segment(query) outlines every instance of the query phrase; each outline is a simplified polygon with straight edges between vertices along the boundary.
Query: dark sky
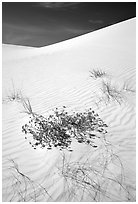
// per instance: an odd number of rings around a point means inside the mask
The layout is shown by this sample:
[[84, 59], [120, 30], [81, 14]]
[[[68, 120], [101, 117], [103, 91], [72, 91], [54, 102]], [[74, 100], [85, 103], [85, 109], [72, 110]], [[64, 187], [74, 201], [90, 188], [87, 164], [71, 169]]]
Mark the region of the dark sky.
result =
[[102, 2], [104, 3], [98, 2], [41, 2], [2, 2], [2, 39], [3, 43], [9, 44], [24, 45], [28, 46], [39, 47], [55, 43], [81, 35], [104, 27], [126, 20], [132, 18], [136, 16], [136, 2]]

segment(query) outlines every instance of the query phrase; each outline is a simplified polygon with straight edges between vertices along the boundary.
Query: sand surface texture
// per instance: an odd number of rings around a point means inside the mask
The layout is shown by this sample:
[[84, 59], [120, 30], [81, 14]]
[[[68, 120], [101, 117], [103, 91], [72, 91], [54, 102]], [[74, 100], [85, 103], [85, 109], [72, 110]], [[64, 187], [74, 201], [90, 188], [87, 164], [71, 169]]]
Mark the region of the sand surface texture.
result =
[[[3, 173], [2, 175], [3, 201], [21, 201], [25, 202], [34, 201], [110, 201], [135, 201], [135, 181], [136, 177], [135, 162], [135, 88], [135, 58], [135, 19], [131, 19], [91, 33], [49, 46], [41, 48], [32, 48], [10, 45], [3, 45], [2, 51], [3, 53], [3, 82], [2, 86], [3, 92], [3, 116], [2, 163]], [[95, 148], [88, 144], [79, 143], [74, 139], [71, 146], [73, 151], [61, 150], [54, 148], [50, 150], [46, 148], [34, 148], [28, 143], [33, 140], [31, 135], [27, 135], [27, 140], [22, 130], [22, 126], [29, 122], [29, 115], [25, 113], [20, 96], [29, 98], [33, 111], [46, 117], [56, 108], [62, 109], [62, 106], [66, 106], [69, 113], [83, 111], [92, 108], [108, 126], [107, 129], [108, 133], [104, 135], [99, 132], [94, 132], [95, 136], [92, 141], [97, 147]], [[102, 76], [96, 78], [93, 74], [93, 70], [100, 70], [106, 73]], [[108, 97], [105, 83], [112, 91], [112, 96]]]

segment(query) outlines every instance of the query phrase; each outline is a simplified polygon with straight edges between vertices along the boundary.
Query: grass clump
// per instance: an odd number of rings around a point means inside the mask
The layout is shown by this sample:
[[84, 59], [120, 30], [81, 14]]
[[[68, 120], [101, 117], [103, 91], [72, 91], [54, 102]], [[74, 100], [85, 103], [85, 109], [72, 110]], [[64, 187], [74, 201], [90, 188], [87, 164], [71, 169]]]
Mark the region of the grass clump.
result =
[[52, 114], [47, 117], [41, 116], [43, 115], [33, 114], [30, 118], [30, 119], [29, 123], [22, 126], [22, 131], [26, 134], [31, 134], [33, 138], [33, 144], [31, 143], [34, 148], [36, 148], [36, 146], [40, 146], [42, 148], [47, 147], [47, 149], [52, 149], [52, 147], [56, 147], [61, 149], [59, 150], [66, 149], [72, 151], [70, 148], [72, 141], [73, 138], [77, 140], [78, 143], [84, 143], [90, 145], [94, 147], [98, 147], [94, 145], [93, 144], [91, 140], [93, 136], [95, 138], [95, 134], [90, 134], [94, 131], [100, 132], [101, 133], [106, 134], [107, 132], [106, 128], [107, 126], [91, 108], [88, 110], [82, 113], [74, 113], [70, 114], [66, 111], [66, 107], [60, 110], [57, 107], [53, 112], [53, 114]]
[[109, 81], [102, 81], [102, 86], [101, 90], [104, 95], [103, 96], [103, 102], [104, 100], [107, 104], [107, 102], [111, 102], [113, 101], [119, 103], [121, 106], [121, 104], [124, 100], [124, 98], [123, 93], [121, 89], [117, 88], [118, 87], [114, 85]]
[[11, 90], [9, 90], [6, 97], [3, 101], [12, 102], [10, 101], [15, 101], [19, 102], [21, 99], [22, 95], [20, 90], [16, 89], [15, 88], [13, 80], [12, 80], [11, 84], [12, 82], [12, 86]]
[[97, 106], [98, 107], [103, 104], [107, 105], [111, 103], [116, 103], [120, 105], [122, 105], [122, 103], [127, 102], [127, 95], [128, 97], [127, 93], [133, 93], [134, 95], [135, 91], [128, 83], [124, 82], [122, 86], [120, 83], [120, 85], [116, 83], [113, 81], [106, 79], [108, 80], [102, 80], [101, 83], [100, 92], [96, 95], [97, 99], [95, 103]]
[[34, 113], [30, 102], [29, 98], [27, 98], [21, 97], [21, 102], [24, 108], [24, 112], [28, 114], [29, 115], [34, 115]]
[[90, 71], [90, 75], [91, 73], [90, 77], [95, 78], [95, 79], [103, 77], [107, 75], [106, 72], [99, 69], [92, 69], [94, 70]]
[[20, 90], [19, 92], [18, 90], [13, 92], [11, 91], [7, 97], [7, 100], [10, 101], [20, 101], [21, 99], [21, 95]]

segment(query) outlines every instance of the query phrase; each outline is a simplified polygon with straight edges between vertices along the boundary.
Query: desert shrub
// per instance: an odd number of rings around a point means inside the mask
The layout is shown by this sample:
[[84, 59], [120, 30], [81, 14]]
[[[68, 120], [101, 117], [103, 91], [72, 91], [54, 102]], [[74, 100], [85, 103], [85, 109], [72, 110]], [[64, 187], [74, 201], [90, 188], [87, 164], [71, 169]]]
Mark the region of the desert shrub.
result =
[[90, 75], [91, 73], [90, 77], [94, 78], [97, 79], [95, 78], [100, 78], [107, 75], [105, 71], [103, 71], [100, 69], [92, 69], [94, 70], [90, 71]]
[[52, 114], [47, 117], [41, 116], [43, 115], [33, 114], [30, 118], [30, 119], [29, 123], [22, 126], [22, 131], [26, 134], [31, 134], [33, 139], [33, 144], [30, 142], [35, 149], [37, 145], [38, 146], [42, 148], [47, 147], [47, 149], [52, 149], [52, 147], [56, 147], [61, 149], [61, 150], [66, 148], [67, 149], [71, 151], [70, 146], [72, 142], [73, 137], [74, 138], [80, 143], [84, 143], [92, 146], [96, 148], [97, 146], [93, 144], [91, 140], [96, 135], [91, 133], [93, 132], [91, 131], [96, 131], [105, 134], [108, 132], [105, 128], [108, 126], [99, 118], [99, 115], [94, 112], [91, 108], [88, 110], [82, 113], [75, 113], [70, 114], [67, 112], [65, 107], [61, 110], [60, 111], [57, 107], [53, 112], [53, 114]]

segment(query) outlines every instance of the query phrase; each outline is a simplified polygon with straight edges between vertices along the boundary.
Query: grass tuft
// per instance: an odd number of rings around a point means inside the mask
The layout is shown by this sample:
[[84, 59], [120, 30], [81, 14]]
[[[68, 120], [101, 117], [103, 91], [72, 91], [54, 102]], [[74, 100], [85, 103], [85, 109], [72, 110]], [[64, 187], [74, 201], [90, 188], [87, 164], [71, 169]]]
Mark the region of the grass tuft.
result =
[[24, 109], [24, 113], [28, 113], [26, 114], [34, 116], [34, 113], [30, 102], [29, 98], [26, 97], [25, 99], [22, 95], [21, 100], [21, 102], [23, 106]]
[[20, 90], [16, 90], [14, 84], [13, 79], [11, 83], [12, 83], [12, 89], [8, 91], [7, 97], [2, 101], [4, 101], [8, 102], [13, 101], [17, 101], [18, 103], [21, 99], [21, 91]]
[[102, 81], [102, 86], [101, 90], [103, 94], [103, 101], [107, 102], [106, 103], [114, 101], [115, 102], [116, 102], [121, 105], [121, 104], [124, 100], [124, 98], [122, 90], [120, 90], [117, 86], [113, 85], [110, 81]]
[[90, 75], [91, 73], [90, 77], [97, 79], [97, 78], [101, 78], [107, 75], [107, 73], [106, 72], [101, 70], [102, 69], [92, 69], [94, 70], [90, 71]]

